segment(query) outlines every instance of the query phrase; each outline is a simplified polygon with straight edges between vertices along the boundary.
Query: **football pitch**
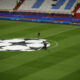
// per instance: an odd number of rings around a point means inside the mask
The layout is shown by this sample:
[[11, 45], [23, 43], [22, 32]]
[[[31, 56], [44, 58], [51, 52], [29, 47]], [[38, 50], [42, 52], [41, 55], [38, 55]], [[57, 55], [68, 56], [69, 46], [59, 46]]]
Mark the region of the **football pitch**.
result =
[[0, 20], [0, 40], [5, 39], [22, 38], [36, 38], [38, 37], [37, 34], [39, 32], [41, 33], [40, 38], [42, 39], [46, 39], [50, 44], [50, 46], [46, 49], [48, 50], [41, 49], [43, 50], [37, 51], [0, 51], [0, 80], [80, 80], [80, 26], [72, 25], [61, 24], [57, 24], [39, 23], [28, 22], [10, 21], [6, 21]]

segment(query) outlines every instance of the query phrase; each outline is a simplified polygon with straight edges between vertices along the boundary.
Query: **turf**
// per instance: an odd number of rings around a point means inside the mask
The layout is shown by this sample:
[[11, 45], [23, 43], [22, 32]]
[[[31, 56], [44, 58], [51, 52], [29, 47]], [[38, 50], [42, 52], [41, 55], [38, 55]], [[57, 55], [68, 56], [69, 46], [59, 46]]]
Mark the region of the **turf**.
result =
[[27, 22], [11, 21], [6, 21], [0, 20], [0, 39], [4, 39], [21, 38], [37, 38], [37, 33], [40, 32], [41, 34], [40, 38], [45, 39], [52, 45], [46, 50], [35, 51], [29, 52], [23, 52], [13, 51], [9, 51], [3, 52], [5, 51], [0, 51], [0, 80], [80, 80], [80, 26], [72, 25], [60, 24], [56, 24], [38, 23]]

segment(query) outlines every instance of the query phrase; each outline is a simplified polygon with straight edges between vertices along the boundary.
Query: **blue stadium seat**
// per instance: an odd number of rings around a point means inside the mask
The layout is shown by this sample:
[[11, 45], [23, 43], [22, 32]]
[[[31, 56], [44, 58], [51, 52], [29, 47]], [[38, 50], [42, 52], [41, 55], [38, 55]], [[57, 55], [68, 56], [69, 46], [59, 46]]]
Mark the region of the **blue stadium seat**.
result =
[[34, 8], [40, 8], [40, 7], [43, 3], [45, 0], [37, 0], [36, 3], [31, 7]]
[[68, 4], [66, 5], [64, 9], [66, 10], [70, 10], [73, 6], [76, 1], [77, 0], [69, 0]]
[[58, 2], [57, 0], [56, 6], [53, 6], [52, 9], [58, 9], [64, 4], [66, 0], [59, 0]]

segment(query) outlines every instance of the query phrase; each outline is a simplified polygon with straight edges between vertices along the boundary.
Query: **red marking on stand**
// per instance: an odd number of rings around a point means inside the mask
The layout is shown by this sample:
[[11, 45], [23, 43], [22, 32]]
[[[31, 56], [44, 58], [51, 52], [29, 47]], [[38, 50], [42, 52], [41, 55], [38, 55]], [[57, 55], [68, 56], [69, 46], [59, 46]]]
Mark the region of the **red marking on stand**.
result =
[[23, 0], [19, 1], [19, 2], [15, 7], [13, 10], [16, 10], [23, 4], [24, 0]]

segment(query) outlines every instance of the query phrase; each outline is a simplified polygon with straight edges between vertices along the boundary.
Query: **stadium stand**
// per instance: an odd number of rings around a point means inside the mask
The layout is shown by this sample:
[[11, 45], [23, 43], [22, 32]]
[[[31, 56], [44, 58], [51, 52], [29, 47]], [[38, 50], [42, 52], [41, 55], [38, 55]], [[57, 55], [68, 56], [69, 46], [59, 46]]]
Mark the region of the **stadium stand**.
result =
[[18, 11], [32, 11], [45, 12], [55, 12], [53, 13], [59, 12], [63, 12], [61, 13], [65, 12], [64, 13], [66, 12], [71, 13], [73, 10], [77, 1], [78, 0], [24, 0], [24, 2], [20, 5], [19, 3], [16, 7], [16, 0], [1, 0], [0, 3], [0, 9], [4, 10], [5, 9], [10, 10], [8, 9], [12, 9], [17, 10], [18, 8]]
[[58, 9], [64, 4], [66, 0], [59, 0], [58, 2], [57, 0], [56, 6], [53, 6], [52, 9]]
[[77, 12], [78, 13], [80, 13], [80, 7]]
[[35, 4], [36, 0], [25, 0], [23, 4], [22, 4], [18, 10], [34, 10], [30, 7], [34, 6], [32, 5]]
[[8, 9], [6, 10], [13, 9], [16, 5], [16, 0], [0, 0], [0, 10], [3, 10]]
[[24, 1], [25, 0], [19, 0], [16, 5], [13, 9], [13, 10], [17, 10], [22, 4]]
[[[23, 11], [21, 10], [26, 11], [34, 11], [47, 12], [55, 12], [53, 13], [60, 12], [64, 13], [62, 12], [66, 13], [64, 12], [71, 13], [72, 12], [76, 4], [77, 0], [25, 0], [23, 4], [22, 4], [18, 10], [19, 10]], [[69, 6], [68, 7], [68, 8], [65, 7]]]
[[68, 4], [65, 6], [65, 9], [70, 10], [73, 6], [76, 1], [77, 0], [69, 0]]
[[[59, 21], [61, 23], [67, 23], [65, 22], [70, 23], [75, 22], [80, 22], [80, 18], [79, 21], [73, 17], [76, 16], [74, 17], [79, 17], [80, 15], [79, 13], [78, 16], [77, 16], [76, 12], [73, 12], [73, 11], [75, 8], [77, 1], [78, 0], [72, 0], [74, 1], [70, 0], [21, 0], [17, 3], [16, 1], [18, 0], [1, 0], [0, 4], [1, 4], [0, 6], [2, 6], [1, 8], [0, 12], [0, 17], [1, 15], [0, 19], [16, 20], [29, 21], [49, 22], [56, 23], [56, 21]], [[67, 8], [66, 10], [66, 6], [70, 6]], [[1, 10], [5, 10], [4, 11], [1, 11]], [[5, 9], [6, 9], [7, 9], [6, 12]], [[9, 10], [11, 9], [12, 11]], [[3, 5], [2, 4], [3, 2]]]
[[75, 15], [75, 17], [80, 18], [80, 3], [78, 3], [76, 7], [73, 11]]
[[44, 0], [37, 0], [33, 6], [31, 7], [34, 8], [40, 8], [41, 4], [43, 4]]

